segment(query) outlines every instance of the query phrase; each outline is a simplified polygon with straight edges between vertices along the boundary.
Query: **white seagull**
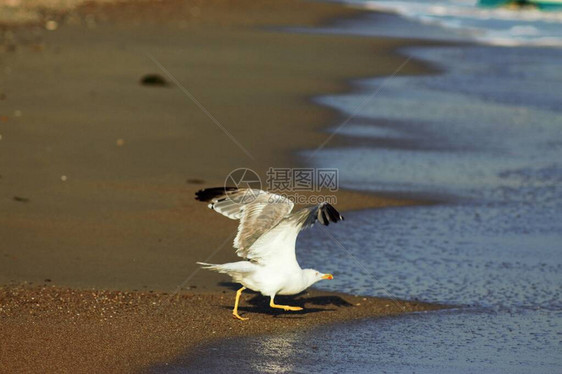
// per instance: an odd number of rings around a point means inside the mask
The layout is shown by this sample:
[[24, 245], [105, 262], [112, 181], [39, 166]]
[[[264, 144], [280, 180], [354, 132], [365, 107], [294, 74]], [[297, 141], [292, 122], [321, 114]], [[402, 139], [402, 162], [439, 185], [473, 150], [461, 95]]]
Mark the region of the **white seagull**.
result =
[[238, 315], [238, 306], [241, 293], [248, 288], [270, 298], [270, 307], [282, 309], [286, 311], [300, 311], [301, 307], [274, 304], [275, 295], [293, 295], [301, 292], [322, 279], [333, 279], [332, 274], [325, 274], [313, 269], [302, 269], [297, 262], [295, 251], [296, 238], [301, 230], [311, 226], [317, 221], [326, 226], [331, 222], [337, 222], [344, 219], [333, 206], [325, 202], [318, 205], [304, 208], [291, 214], [294, 205], [292, 201], [279, 195], [256, 189], [240, 189], [232, 187], [219, 187], [200, 190], [196, 194], [196, 200], [209, 202], [208, 207], [231, 219], [240, 220], [237, 235], [234, 240], [234, 247], [238, 256], [243, 257], [243, 261], [221, 264], [198, 263], [208, 269], [227, 274], [236, 282], [242, 285], [236, 294], [233, 316], [241, 320], [248, 320]]

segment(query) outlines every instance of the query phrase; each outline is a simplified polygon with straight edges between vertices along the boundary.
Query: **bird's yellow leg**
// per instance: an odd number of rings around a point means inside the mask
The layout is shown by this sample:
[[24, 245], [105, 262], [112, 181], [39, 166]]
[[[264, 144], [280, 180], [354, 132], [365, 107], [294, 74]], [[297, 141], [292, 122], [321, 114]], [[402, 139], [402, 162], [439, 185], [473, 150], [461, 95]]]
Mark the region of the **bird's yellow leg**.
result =
[[238, 310], [239, 300], [243, 291], [244, 289], [245, 291], [245, 287], [242, 287], [237, 291], [236, 296], [235, 303], [233, 311], [233, 317], [238, 319], [241, 320], [248, 320], [248, 318], [241, 317], [238, 313]]
[[303, 310], [303, 308], [294, 306], [280, 305], [275, 304], [274, 300], [274, 296], [270, 298], [270, 307], [275, 308], [282, 309], [286, 311], [298, 311]]

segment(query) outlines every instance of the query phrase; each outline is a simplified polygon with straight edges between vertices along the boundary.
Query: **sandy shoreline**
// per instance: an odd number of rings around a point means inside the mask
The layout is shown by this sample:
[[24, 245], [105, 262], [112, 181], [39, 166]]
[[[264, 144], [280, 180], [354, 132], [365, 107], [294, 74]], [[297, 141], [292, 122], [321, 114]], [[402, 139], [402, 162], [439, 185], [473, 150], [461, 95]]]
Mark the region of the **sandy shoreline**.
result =
[[[404, 60], [393, 52], [410, 41], [285, 33], [262, 26], [297, 25], [313, 26], [334, 18], [357, 15], [358, 11], [334, 4], [295, 1], [231, 2], [225, 0], [204, 2], [195, 1], [137, 2], [97, 5], [90, 3], [68, 11], [49, 13], [32, 27], [17, 27], [2, 37], [0, 66], [2, 108], [0, 162], [0, 285], [0, 320], [2, 347], [1, 366], [16, 372], [60, 371], [133, 371], [170, 358], [201, 342], [216, 338], [309, 327], [354, 319], [438, 308], [429, 304], [405, 303], [406, 311], [385, 300], [313, 292], [306, 304], [314, 313], [274, 318], [257, 297], [258, 306], [242, 309], [252, 315], [248, 325], [230, 319], [233, 291], [218, 282], [228, 280], [214, 273], [196, 270], [195, 261], [227, 262], [236, 259], [229, 243], [237, 224], [215, 214], [193, 199], [194, 192], [203, 187], [222, 185], [226, 174], [238, 167], [251, 167], [263, 177], [268, 168], [301, 166], [293, 151], [314, 148], [328, 136], [319, 130], [340, 120], [331, 110], [310, 104], [309, 97], [350, 90], [348, 79], [391, 74]], [[253, 156], [251, 160], [175, 87], [142, 87], [138, 81], [147, 73], [161, 73], [147, 55], [155, 57], [206, 106]], [[340, 190], [337, 194], [339, 211], [405, 204], [411, 202]], [[163, 315], [151, 309], [170, 299], [164, 292], [181, 292]], [[424, 67], [412, 61], [402, 71], [407, 74], [423, 73]], [[58, 23], [55, 31], [43, 30], [50, 19]], [[209, 260], [208, 255], [220, 246], [225, 247]], [[107, 307], [110, 312], [103, 317], [98, 309]], [[253, 297], [249, 295], [243, 300], [246, 307]]]
[[243, 322], [233, 319], [230, 314], [232, 292], [203, 294], [185, 293], [170, 298], [170, 294], [114, 291], [79, 290], [49, 286], [45, 287], [0, 287], [0, 298], [2, 305], [0, 312], [2, 348], [0, 358], [4, 372], [16, 373], [25, 372], [106, 372], [116, 373], [133, 372], [157, 363], [164, 363], [202, 343], [229, 337], [262, 334], [272, 334], [361, 318], [386, 316], [409, 312], [439, 309], [437, 305], [358, 297], [314, 291], [290, 299], [278, 298], [306, 308], [303, 312], [288, 313], [272, 311], [264, 298], [247, 293], [242, 299], [241, 310], [250, 320]]
[[[333, 111], [309, 103], [310, 96], [349, 90], [349, 78], [389, 74], [404, 61], [391, 51], [408, 41], [321, 35], [302, 35], [247, 26], [262, 16], [273, 25], [301, 23], [309, 26], [340, 14], [357, 13], [334, 4], [299, 2], [265, 2], [263, 7], [241, 3], [234, 9], [216, 0], [204, 21], [183, 27], [173, 20], [163, 24], [160, 18], [173, 13], [175, 2], [160, 4], [152, 20], [142, 24], [150, 11], [141, 10], [138, 20], [129, 8], [87, 10], [87, 15], [102, 19], [94, 28], [84, 24], [70, 24], [36, 38], [26, 39], [2, 54], [3, 107], [0, 192], [0, 237], [5, 238], [1, 248], [0, 284], [23, 281], [41, 283], [45, 278], [63, 286], [120, 289], [172, 290], [196, 269], [195, 262], [203, 260], [236, 230], [236, 223], [214, 214], [193, 199], [194, 192], [203, 187], [222, 185], [230, 170], [247, 166], [260, 174], [265, 182], [267, 168], [298, 166], [294, 150], [312, 149], [326, 139], [327, 134], [318, 130], [339, 121]], [[181, 81], [256, 159], [251, 160], [176, 87], [146, 87], [138, 84], [143, 75], [160, 71], [145, 54], [150, 53]], [[341, 210], [397, 205], [405, 202], [339, 190], [337, 208]], [[216, 289], [216, 275], [200, 271], [188, 285]], [[219, 262], [237, 259], [227, 248], [209, 260]], [[412, 60], [402, 71], [410, 75], [424, 70]], [[271, 8], [281, 8], [273, 16]]]

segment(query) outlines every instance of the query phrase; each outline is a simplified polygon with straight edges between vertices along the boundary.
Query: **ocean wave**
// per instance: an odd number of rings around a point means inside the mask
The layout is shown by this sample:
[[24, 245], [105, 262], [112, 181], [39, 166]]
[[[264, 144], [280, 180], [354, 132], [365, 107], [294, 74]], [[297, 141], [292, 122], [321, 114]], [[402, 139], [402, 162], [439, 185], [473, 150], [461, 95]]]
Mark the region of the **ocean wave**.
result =
[[547, 46], [558, 47], [562, 46], [562, 11], [543, 11], [536, 9], [489, 8], [479, 7], [475, 1], [471, 0], [413, 1], [389, 1], [385, 0], [377, 1], [370, 0], [366, 1], [353, 0], [345, 2], [366, 9], [396, 14], [426, 25], [432, 25], [454, 30], [461, 33], [466, 40], [495, 45], [510, 46]]

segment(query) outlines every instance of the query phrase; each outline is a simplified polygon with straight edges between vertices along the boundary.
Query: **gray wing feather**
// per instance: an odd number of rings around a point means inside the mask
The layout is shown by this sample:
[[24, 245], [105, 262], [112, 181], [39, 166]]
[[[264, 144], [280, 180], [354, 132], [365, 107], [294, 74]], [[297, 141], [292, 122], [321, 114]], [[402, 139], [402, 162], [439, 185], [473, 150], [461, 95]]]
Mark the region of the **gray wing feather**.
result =
[[237, 255], [244, 258], [248, 258], [251, 246], [263, 235], [274, 227], [286, 217], [291, 211], [293, 207], [293, 203], [286, 199], [275, 202], [269, 202], [269, 198], [264, 194], [259, 200], [248, 204], [241, 219], [237, 235], [234, 240], [234, 247], [237, 248]]
[[331, 204], [324, 202], [318, 205], [304, 208], [292, 214], [285, 219], [291, 221], [294, 226], [298, 227], [299, 231], [307, 228], [313, 226], [316, 221], [318, 221], [323, 225], [328, 226], [330, 222], [336, 223], [345, 219]]
[[245, 257], [257, 262], [268, 262], [273, 261], [281, 263], [288, 263], [291, 261], [296, 261], [295, 247], [298, 234], [302, 230], [312, 226], [317, 221], [326, 226], [331, 222], [336, 223], [345, 218], [331, 205], [325, 202], [315, 206], [307, 207], [287, 216], [279, 222], [276, 226], [259, 237], [246, 252]]
[[283, 258], [296, 261], [295, 250], [296, 239], [300, 231], [312, 226], [317, 221], [326, 226], [331, 222], [335, 223], [344, 219], [334, 207], [326, 202], [302, 209], [290, 215], [294, 206], [293, 202], [282, 196], [255, 189], [240, 189], [232, 187], [203, 189], [196, 193], [196, 200], [210, 202], [208, 207], [229, 218], [240, 220], [237, 236], [234, 240], [234, 247], [238, 256], [257, 262]]
[[293, 202], [282, 196], [256, 189], [241, 189], [229, 187], [230, 188], [212, 188], [201, 190], [196, 193], [196, 199], [209, 202], [209, 208], [231, 219], [240, 220], [237, 235], [234, 240], [234, 248], [237, 248], [237, 255], [244, 258], [248, 258], [248, 250], [258, 238], [275, 226], [291, 212], [294, 206]]

